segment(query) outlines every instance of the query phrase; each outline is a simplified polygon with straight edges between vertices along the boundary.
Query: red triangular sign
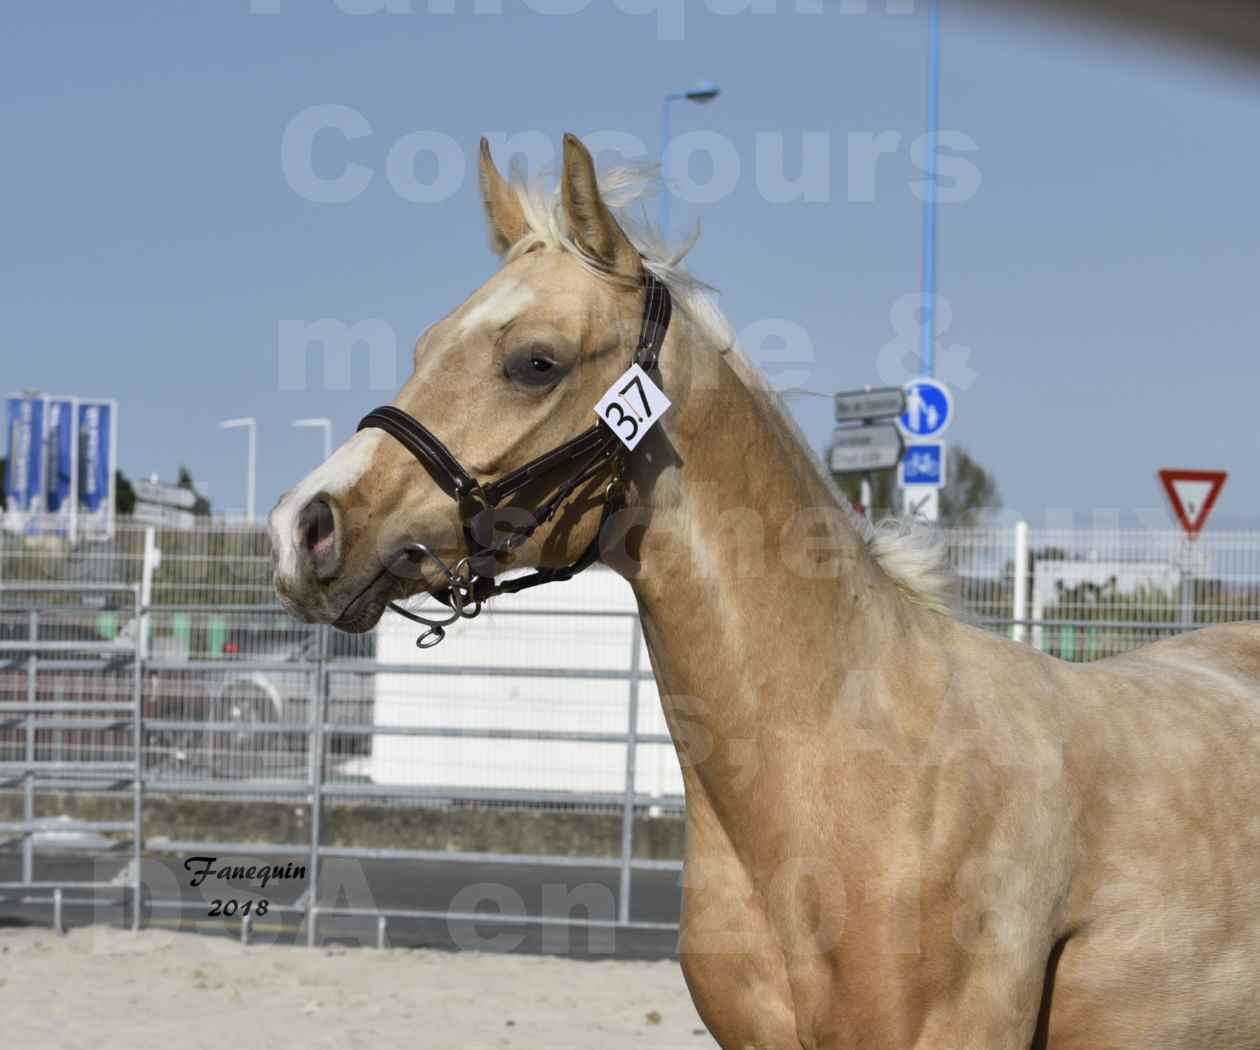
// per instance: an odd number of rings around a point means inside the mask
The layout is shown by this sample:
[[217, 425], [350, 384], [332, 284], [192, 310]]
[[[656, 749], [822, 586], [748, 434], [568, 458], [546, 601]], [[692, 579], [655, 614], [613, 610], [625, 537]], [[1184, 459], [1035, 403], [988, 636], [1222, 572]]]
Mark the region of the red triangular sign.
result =
[[1191, 538], [1195, 538], [1205, 523], [1228, 476], [1226, 471], [1212, 470], [1160, 469], [1159, 476], [1181, 525]]

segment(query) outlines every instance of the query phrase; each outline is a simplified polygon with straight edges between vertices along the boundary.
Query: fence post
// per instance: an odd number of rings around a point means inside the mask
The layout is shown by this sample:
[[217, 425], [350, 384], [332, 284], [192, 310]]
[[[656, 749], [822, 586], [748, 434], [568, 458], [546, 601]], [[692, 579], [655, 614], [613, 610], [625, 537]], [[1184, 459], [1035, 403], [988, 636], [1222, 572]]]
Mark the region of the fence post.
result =
[[1189, 536], [1185, 542], [1180, 585], [1180, 627], [1183, 632], [1194, 629], [1195, 610], [1194, 595], [1195, 588], [1194, 538]]
[[1014, 572], [1012, 610], [1011, 617], [1013, 621], [1011, 639], [1017, 642], [1025, 642], [1027, 635], [1027, 614], [1029, 563], [1029, 527], [1026, 521], [1021, 520], [1016, 523], [1014, 537]]
[[25, 827], [22, 846], [22, 879], [25, 884], [33, 883], [34, 831], [35, 719], [36, 715], [38, 612], [32, 609], [29, 614], [29, 634], [32, 646], [28, 667], [27, 687], [26, 691], [27, 707], [24, 720], [25, 734], [24, 806], [23, 810]]
[[328, 635], [329, 628], [325, 625], [318, 625], [315, 703], [311, 705], [312, 719], [308, 732], [308, 782], [311, 793], [311, 807], [306, 940], [308, 947], [315, 947], [318, 913], [319, 855], [320, 851], [324, 770], [324, 725], [326, 717]]
[[[143, 666], [148, 653], [146, 640], [148, 599], [132, 588], [137, 624], [134, 654], [133, 693], [133, 822], [133, 865], [134, 869], [132, 931], [137, 933], [141, 930], [143, 885], [142, 878], [144, 778], [144, 749]], [[146, 570], [148, 563], [148, 544], [146, 540]]]
[[144, 534], [144, 541], [139, 614], [137, 622], [137, 633], [141, 640], [139, 651], [141, 657], [146, 659], [149, 654], [149, 635], [150, 625], [148, 609], [152, 604], [153, 583], [156, 572], [161, 567], [161, 552], [156, 543], [156, 528], [146, 527]]
[[618, 922], [623, 925], [630, 922], [631, 884], [635, 811], [640, 664], [641, 624], [637, 615], [632, 622], [628, 713], [622, 822], [621, 861], [618, 906]]

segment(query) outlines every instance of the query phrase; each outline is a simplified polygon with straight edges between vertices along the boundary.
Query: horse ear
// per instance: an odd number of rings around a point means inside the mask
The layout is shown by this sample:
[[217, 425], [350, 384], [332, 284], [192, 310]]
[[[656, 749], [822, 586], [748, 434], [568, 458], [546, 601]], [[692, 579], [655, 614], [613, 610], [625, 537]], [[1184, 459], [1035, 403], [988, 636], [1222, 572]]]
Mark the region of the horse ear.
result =
[[480, 141], [479, 181], [492, 249], [501, 257], [528, 232], [528, 226], [518, 195], [511, 185], [503, 178], [492, 160], [488, 140], [483, 136]]
[[586, 252], [614, 272], [636, 276], [640, 266], [638, 252], [618, 224], [600, 195], [593, 159], [588, 150], [573, 134], [565, 134], [564, 139], [564, 165], [561, 190], [563, 208], [570, 236]]

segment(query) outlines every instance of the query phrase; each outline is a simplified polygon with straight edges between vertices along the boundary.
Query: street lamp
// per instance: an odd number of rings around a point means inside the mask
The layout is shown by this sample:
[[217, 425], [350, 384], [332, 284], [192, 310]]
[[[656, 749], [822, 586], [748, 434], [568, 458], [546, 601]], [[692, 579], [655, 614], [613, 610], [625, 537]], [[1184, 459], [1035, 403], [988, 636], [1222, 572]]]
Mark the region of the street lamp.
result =
[[718, 85], [711, 81], [700, 81], [688, 90], [668, 93], [664, 98], [662, 109], [662, 115], [660, 149], [660, 169], [662, 185], [660, 213], [660, 226], [662, 239], [668, 239], [668, 205], [669, 197], [667, 151], [669, 140], [669, 120], [671, 103], [681, 100], [686, 100], [701, 104], [705, 104], [714, 100], [720, 92]]
[[322, 418], [307, 418], [295, 420], [291, 423], [294, 428], [317, 428], [323, 430], [324, 440], [324, 462], [331, 458], [332, 448], [332, 419]]
[[247, 505], [246, 514], [247, 520], [252, 524], [255, 520], [256, 498], [256, 419], [252, 417], [247, 417], [222, 421], [219, 425], [220, 429], [248, 428], [247, 495]]
[[937, 237], [937, 161], [938, 117], [940, 78], [940, 0], [932, 0], [929, 14], [927, 125], [927, 162], [924, 172], [925, 191], [923, 237], [923, 300], [921, 338], [921, 376], [934, 376], [935, 354], [936, 241]]

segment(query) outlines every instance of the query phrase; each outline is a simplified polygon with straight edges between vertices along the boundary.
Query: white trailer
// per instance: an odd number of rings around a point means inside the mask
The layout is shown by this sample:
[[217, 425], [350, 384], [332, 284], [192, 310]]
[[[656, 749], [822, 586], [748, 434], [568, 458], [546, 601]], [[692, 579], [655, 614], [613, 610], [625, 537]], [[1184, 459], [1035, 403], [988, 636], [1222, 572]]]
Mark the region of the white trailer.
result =
[[[634, 598], [624, 579], [598, 565], [569, 582], [498, 599], [476, 619], [453, 624], [444, 642], [432, 649], [418, 650], [414, 644], [420, 628], [391, 613], [378, 629], [378, 672], [370, 779], [379, 784], [510, 794], [515, 791], [619, 795], [625, 787], [627, 746], [621, 741], [537, 739], [537, 733], [625, 735], [637, 665], [637, 733], [662, 738], [667, 732], [638, 625]], [[681, 772], [671, 743], [639, 743], [637, 747], [635, 785], [637, 793], [658, 797], [682, 795]], [[420, 729], [446, 735], [407, 735], [389, 732], [390, 728]]]

